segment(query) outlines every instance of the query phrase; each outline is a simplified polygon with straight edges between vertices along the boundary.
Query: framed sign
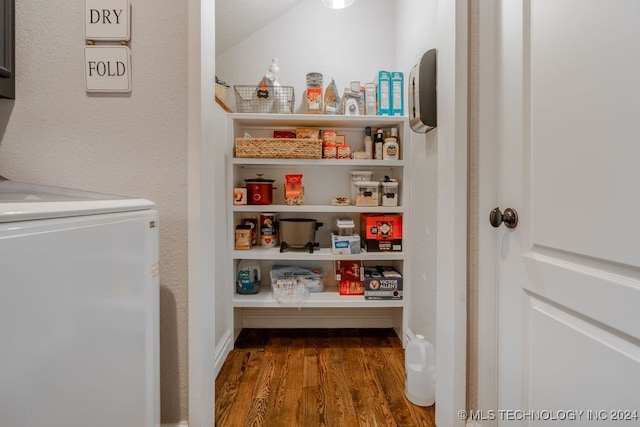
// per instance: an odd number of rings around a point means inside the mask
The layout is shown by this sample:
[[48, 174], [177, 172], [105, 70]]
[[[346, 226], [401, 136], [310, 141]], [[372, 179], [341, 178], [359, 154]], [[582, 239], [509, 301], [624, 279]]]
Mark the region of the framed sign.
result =
[[103, 45], [99, 46], [85, 46], [84, 50], [86, 85], [86, 92], [131, 92], [131, 79], [130, 62], [131, 54], [128, 46], [112, 46]]
[[130, 4], [129, 0], [85, 0], [85, 15], [84, 19], [85, 39], [101, 41], [126, 41], [130, 40]]

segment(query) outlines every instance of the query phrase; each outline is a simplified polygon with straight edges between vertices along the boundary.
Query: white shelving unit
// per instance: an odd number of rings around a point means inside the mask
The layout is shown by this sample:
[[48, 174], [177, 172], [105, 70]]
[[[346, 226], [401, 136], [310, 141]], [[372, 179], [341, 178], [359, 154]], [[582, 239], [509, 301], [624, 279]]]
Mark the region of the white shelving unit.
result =
[[[225, 151], [227, 160], [227, 215], [229, 266], [228, 283], [220, 284], [219, 294], [225, 295], [233, 306], [234, 339], [244, 327], [393, 327], [401, 338], [407, 324], [406, 300], [410, 298], [409, 267], [405, 252], [364, 252], [354, 255], [334, 255], [329, 248], [330, 234], [335, 218], [346, 216], [353, 218], [359, 231], [359, 213], [394, 213], [403, 215], [403, 250], [410, 247], [408, 204], [409, 164], [403, 157], [403, 139], [408, 139], [409, 129], [407, 117], [249, 114], [229, 114], [228, 128], [230, 137]], [[362, 150], [365, 127], [388, 129], [397, 127], [400, 140], [400, 160], [276, 159], [234, 158], [233, 151], [235, 138], [248, 134], [252, 137], [271, 137], [274, 130], [294, 130], [300, 127], [334, 129], [345, 135], [347, 144], [354, 150]], [[245, 217], [258, 217], [263, 212], [277, 213], [278, 218], [295, 217], [313, 218], [324, 224], [315, 234], [320, 247], [312, 253], [295, 250], [280, 252], [279, 248], [254, 247], [250, 250], [234, 250], [234, 228]], [[404, 275], [403, 300], [367, 300], [361, 295], [339, 295], [334, 276], [334, 264], [335, 260], [362, 260], [364, 265], [391, 265]], [[311, 293], [310, 297], [298, 306], [282, 305], [273, 297], [269, 283], [269, 271], [272, 265], [285, 263], [323, 267], [325, 292]], [[351, 171], [373, 170], [373, 180], [378, 181], [387, 175], [399, 181], [399, 203], [397, 207], [333, 206], [330, 201], [336, 197], [351, 197]], [[233, 189], [245, 186], [245, 179], [254, 178], [258, 174], [263, 174], [265, 178], [274, 179], [273, 205], [233, 205]], [[235, 292], [235, 278], [237, 265], [242, 259], [259, 260], [262, 272], [262, 288], [260, 293], [253, 295], [240, 295]], [[304, 205], [293, 206], [284, 204], [284, 175], [303, 173]]]

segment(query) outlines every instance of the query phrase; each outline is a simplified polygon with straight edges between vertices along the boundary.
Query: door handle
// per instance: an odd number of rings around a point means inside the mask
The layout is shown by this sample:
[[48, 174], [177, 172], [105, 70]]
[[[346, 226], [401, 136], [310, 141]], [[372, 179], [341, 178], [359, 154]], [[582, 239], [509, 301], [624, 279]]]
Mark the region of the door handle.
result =
[[490, 213], [490, 222], [493, 227], [498, 228], [504, 221], [505, 227], [512, 229], [516, 227], [518, 223], [518, 215], [516, 209], [508, 208], [502, 213], [499, 207], [495, 207]]

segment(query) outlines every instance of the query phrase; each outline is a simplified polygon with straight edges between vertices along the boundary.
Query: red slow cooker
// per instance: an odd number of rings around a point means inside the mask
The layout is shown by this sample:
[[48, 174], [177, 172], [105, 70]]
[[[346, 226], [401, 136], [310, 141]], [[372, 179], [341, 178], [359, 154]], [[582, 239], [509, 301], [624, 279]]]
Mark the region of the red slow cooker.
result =
[[257, 174], [257, 178], [247, 179], [244, 180], [246, 184], [247, 192], [247, 203], [251, 205], [267, 205], [272, 204], [273, 188], [274, 190], [273, 183], [276, 180], [270, 179], [262, 178], [262, 174]]

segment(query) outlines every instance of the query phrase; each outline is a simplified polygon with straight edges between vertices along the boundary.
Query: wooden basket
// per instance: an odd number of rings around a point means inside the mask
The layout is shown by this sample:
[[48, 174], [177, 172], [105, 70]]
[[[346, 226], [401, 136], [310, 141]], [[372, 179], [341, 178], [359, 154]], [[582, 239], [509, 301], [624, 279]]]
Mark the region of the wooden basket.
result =
[[318, 139], [270, 138], [235, 138], [235, 157], [240, 158], [270, 158], [293, 159], [318, 159], [322, 158], [322, 141]]

